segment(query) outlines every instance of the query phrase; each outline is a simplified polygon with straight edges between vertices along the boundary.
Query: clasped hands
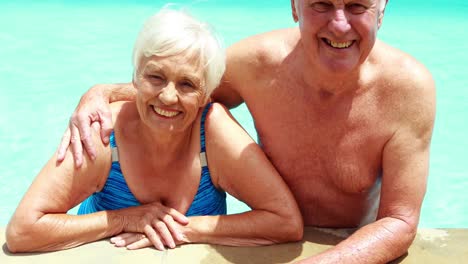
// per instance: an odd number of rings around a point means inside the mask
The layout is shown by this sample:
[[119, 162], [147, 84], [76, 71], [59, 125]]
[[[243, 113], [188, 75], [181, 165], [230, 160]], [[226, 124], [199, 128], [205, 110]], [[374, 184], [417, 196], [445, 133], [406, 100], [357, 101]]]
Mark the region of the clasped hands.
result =
[[148, 204], [119, 210], [119, 214], [123, 215], [123, 232], [120, 234], [111, 238], [109, 241], [117, 247], [125, 247], [132, 250], [153, 246], [159, 250], [164, 250], [165, 247], [174, 248], [178, 245], [190, 242], [184, 232], [185, 228], [189, 222], [188, 218], [176, 210], [165, 206], [158, 202]]

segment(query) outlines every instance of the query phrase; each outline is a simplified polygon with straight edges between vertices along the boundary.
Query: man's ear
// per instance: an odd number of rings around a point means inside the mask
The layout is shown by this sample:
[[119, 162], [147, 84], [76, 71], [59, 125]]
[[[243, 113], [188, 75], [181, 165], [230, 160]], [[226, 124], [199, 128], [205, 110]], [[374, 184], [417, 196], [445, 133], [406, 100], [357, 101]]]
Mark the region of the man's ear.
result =
[[294, 21], [294, 22], [298, 22], [298, 16], [296, 7], [295, 0], [291, 0], [291, 4], [292, 14]]
[[383, 7], [381, 7], [379, 11], [378, 24], [378, 25], [379, 30], [382, 24], [385, 10], [385, 9], [388, 2], [388, 0], [383, 1], [383, 0], [381, 2], [381, 5], [382, 3]]

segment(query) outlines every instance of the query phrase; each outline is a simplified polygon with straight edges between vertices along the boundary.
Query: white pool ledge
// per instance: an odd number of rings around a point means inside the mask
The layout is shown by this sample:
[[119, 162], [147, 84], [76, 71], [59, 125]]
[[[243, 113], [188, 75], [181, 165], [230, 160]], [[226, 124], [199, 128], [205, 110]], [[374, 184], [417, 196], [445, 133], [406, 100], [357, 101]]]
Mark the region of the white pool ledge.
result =
[[[260, 247], [233, 247], [206, 245], [185, 245], [163, 252], [148, 248], [134, 251], [114, 247], [106, 240], [99, 241], [68, 250], [49, 253], [21, 254], [12, 254], [8, 252], [5, 243], [4, 228], [0, 228], [0, 242], [2, 246], [2, 251], [0, 255], [0, 263], [4, 264], [17, 263], [32, 263], [36, 264], [47, 263], [63, 263], [67, 264], [80, 263], [127, 263], [131, 264], [152, 263], [204, 263], [208, 264], [229, 263], [247, 264], [252, 263], [290, 263], [321, 252], [337, 243], [341, 240], [340, 235], [346, 231], [321, 230], [313, 228], [306, 228], [304, 238], [302, 242]], [[391, 263], [420, 264], [433, 264], [448, 263], [452, 264], [463, 263], [468, 263], [468, 229], [420, 229], [416, 238], [406, 255]]]

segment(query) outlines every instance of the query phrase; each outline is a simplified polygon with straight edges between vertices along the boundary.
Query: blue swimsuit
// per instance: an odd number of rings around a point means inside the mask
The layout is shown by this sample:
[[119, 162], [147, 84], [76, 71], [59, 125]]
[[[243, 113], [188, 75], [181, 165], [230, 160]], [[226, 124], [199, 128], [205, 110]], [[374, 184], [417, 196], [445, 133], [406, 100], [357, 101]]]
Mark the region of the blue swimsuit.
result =
[[[110, 138], [110, 142], [112, 153], [112, 163], [110, 172], [107, 180], [103, 188], [100, 192], [95, 193], [82, 202], [77, 214], [87, 214], [105, 210], [114, 210], [141, 205], [131, 192], [122, 173], [118, 159], [117, 150], [114, 133], [112, 132]], [[205, 122], [206, 116], [211, 104], [208, 104], [204, 109], [201, 120], [200, 139], [201, 150], [200, 157], [202, 165], [202, 170], [200, 182], [196, 195], [190, 207], [186, 213], [186, 216], [217, 215], [226, 214], [226, 196], [225, 192], [218, 190], [212, 183], [209, 170], [206, 163], [205, 132]]]

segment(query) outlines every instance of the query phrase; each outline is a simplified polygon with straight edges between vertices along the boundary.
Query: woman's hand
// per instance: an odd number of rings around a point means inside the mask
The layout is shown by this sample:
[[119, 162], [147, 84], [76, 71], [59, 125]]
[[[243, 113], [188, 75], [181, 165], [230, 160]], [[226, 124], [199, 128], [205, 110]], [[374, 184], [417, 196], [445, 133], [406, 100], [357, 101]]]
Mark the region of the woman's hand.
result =
[[176, 244], [181, 244], [188, 241], [182, 232], [182, 227], [188, 224], [189, 221], [187, 217], [176, 210], [165, 206], [158, 202], [153, 203], [125, 209], [125, 216], [124, 233], [112, 238], [110, 242], [119, 247], [126, 247], [129, 249], [137, 249], [147, 247], [152, 245], [159, 250], [164, 250], [166, 246], [170, 248], [175, 248]]
[[[111, 238], [110, 241], [113, 244], [117, 247], [125, 247], [130, 250], [134, 250], [153, 246], [154, 244], [147, 238], [145, 234], [139, 233], [123, 233]], [[174, 240], [174, 241], [176, 245], [180, 245], [188, 242], [187, 240], [186, 242], [185, 237], [182, 240], [178, 239]], [[170, 247], [173, 248], [175, 247]]]

